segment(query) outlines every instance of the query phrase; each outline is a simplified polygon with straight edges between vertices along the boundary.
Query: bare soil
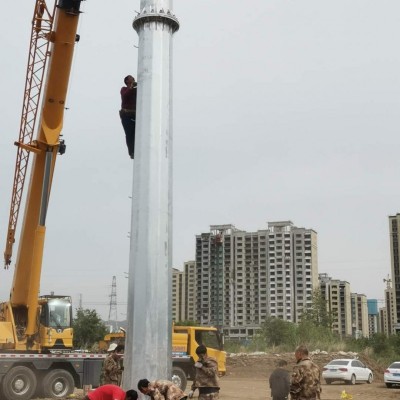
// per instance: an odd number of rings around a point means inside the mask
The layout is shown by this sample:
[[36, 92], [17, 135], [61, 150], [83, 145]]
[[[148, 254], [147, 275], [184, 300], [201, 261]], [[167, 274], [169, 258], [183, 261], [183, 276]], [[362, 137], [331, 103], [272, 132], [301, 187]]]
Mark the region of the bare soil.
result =
[[[221, 400], [232, 400], [236, 399], [247, 400], [271, 400], [268, 378], [271, 373], [275, 368], [275, 364], [278, 359], [285, 359], [288, 363], [287, 368], [290, 372], [295, 364], [293, 353], [272, 354], [260, 353], [229, 355], [227, 361], [227, 374], [220, 379], [221, 390], [219, 396]], [[349, 385], [337, 382], [328, 385], [322, 382], [322, 389], [321, 400], [341, 400], [341, 395], [343, 391], [352, 396], [352, 400], [383, 400], [400, 399], [400, 386], [395, 388], [386, 388], [383, 379], [384, 367], [362, 355], [357, 357], [368, 366], [374, 373], [374, 381], [372, 384], [362, 383], [354, 385]], [[357, 355], [354, 353], [328, 353], [322, 352], [311, 356], [312, 360], [321, 368], [330, 361], [337, 358], [352, 358]], [[83, 398], [82, 390], [76, 390], [75, 395], [77, 399]], [[192, 382], [188, 382], [186, 392], [189, 392], [190, 388]], [[194, 400], [196, 399], [197, 391]]]
[[[288, 362], [288, 370], [291, 370], [295, 363], [293, 353], [277, 354], [263, 354], [248, 354], [232, 355], [228, 357], [227, 364], [227, 375], [220, 379], [221, 388], [220, 399], [225, 400], [231, 399], [266, 400], [271, 399], [268, 380], [270, 373], [274, 370], [276, 361], [282, 358]], [[353, 400], [387, 400], [400, 398], [400, 386], [397, 388], [386, 388], [383, 379], [384, 368], [366, 357], [359, 355], [359, 359], [365, 363], [374, 373], [374, 381], [372, 384], [362, 383], [354, 385], [349, 385], [337, 382], [329, 385], [322, 383], [322, 389], [321, 400], [340, 400], [343, 391], [353, 396]], [[321, 353], [312, 355], [313, 361], [321, 368], [334, 358], [352, 358], [354, 354], [342, 353]]]

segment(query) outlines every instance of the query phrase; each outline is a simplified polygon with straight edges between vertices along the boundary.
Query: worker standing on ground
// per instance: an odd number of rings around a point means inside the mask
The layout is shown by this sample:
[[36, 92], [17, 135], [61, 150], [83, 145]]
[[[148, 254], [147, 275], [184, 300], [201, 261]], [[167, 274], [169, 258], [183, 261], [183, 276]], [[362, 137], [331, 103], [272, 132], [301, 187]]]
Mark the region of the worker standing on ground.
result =
[[142, 393], [148, 396], [153, 400], [186, 400], [187, 396], [179, 387], [172, 382], [165, 380], [158, 380], [150, 382], [146, 379], [141, 379], [138, 383], [138, 390]]
[[102, 385], [115, 385], [119, 386], [121, 383], [121, 379], [123, 370], [123, 366], [121, 366], [121, 358], [122, 346], [115, 343], [111, 343], [107, 351], [108, 355], [105, 360], [103, 366]]
[[104, 385], [94, 390], [89, 392], [84, 398], [84, 400], [138, 400], [138, 393], [134, 390], [129, 390], [126, 392], [119, 387], [114, 385]]
[[292, 400], [316, 400], [320, 399], [321, 387], [321, 383], [320, 370], [318, 366], [310, 360], [308, 349], [304, 346], [299, 346], [295, 351], [295, 356], [297, 363], [294, 367], [291, 379], [290, 392]]
[[290, 382], [290, 373], [284, 368], [287, 366], [287, 362], [282, 359], [277, 361], [276, 365], [277, 367], [271, 374], [269, 379], [269, 383], [271, 391], [272, 400], [286, 400], [289, 398]]
[[121, 108], [119, 113], [124, 130], [126, 139], [126, 144], [128, 149], [128, 153], [131, 158], [134, 159], [135, 136], [136, 114], [136, 107], [137, 85], [133, 76], [129, 75], [124, 78], [124, 82], [126, 86], [122, 87], [120, 91], [121, 97]]
[[216, 359], [207, 355], [207, 349], [205, 345], [199, 345], [196, 350], [196, 354], [199, 356], [199, 360], [194, 364], [196, 371], [195, 377], [190, 391], [187, 397], [192, 398], [195, 390], [199, 389], [199, 400], [215, 400], [219, 398], [219, 393], [218, 368], [218, 364]]

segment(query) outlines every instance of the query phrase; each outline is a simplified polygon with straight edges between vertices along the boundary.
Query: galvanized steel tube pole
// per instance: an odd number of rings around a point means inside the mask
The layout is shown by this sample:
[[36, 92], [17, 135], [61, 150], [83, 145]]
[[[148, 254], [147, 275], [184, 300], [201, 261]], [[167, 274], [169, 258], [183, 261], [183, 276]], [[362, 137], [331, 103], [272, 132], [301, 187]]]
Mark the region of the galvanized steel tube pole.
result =
[[172, 34], [179, 29], [179, 22], [172, 13], [172, 0], [140, 0], [140, 12], [133, 21], [133, 26], [139, 35], [137, 107], [134, 168], [133, 173], [133, 191], [128, 292], [128, 325], [124, 363], [125, 367], [123, 383], [124, 389], [137, 388], [138, 379], [171, 379], [171, 340], [172, 330], [171, 307], [172, 265], [172, 67]]

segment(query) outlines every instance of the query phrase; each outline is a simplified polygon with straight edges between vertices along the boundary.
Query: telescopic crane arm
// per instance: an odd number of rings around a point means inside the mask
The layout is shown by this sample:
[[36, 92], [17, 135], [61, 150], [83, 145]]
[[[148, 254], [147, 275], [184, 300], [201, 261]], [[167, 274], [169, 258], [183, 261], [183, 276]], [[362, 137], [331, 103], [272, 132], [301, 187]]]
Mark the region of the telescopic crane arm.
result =
[[29, 149], [32, 142], [42, 89], [43, 79], [47, 61], [49, 57], [50, 34], [52, 30], [55, 9], [49, 10], [45, 0], [37, 0], [34, 10], [30, 42], [30, 47], [28, 61], [20, 126], [19, 141], [14, 143], [18, 146], [14, 176], [14, 180], [5, 250], [4, 255], [5, 268], [8, 268], [11, 263], [12, 251], [15, 240], [15, 233], [20, 209], [30, 153]]
[[[18, 148], [10, 215], [10, 219], [5, 254], [5, 266], [10, 265], [16, 225], [24, 185], [25, 175], [30, 153], [34, 153], [24, 215], [9, 304], [5, 307], [3, 303], [3, 314], [11, 314], [19, 333], [19, 340], [26, 343], [27, 348], [35, 348], [38, 334], [39, 289], [46, 228], [45, 224], [48, 204], [57, 154], [62, 154], [65, 149], [64, 142], [60, 140], [67, 92], [75, 43], [78, 37], [76, 33], [79, 17], [81, 0], [56, 0], [53, 14], [49, 12], [45, 0], [36, 0], [33, 22], [30, 53], [29, 57], [19, 140], [16, 144]], [[37, 112], [47, 58], [50, 59], [44, 88], [41, 113]], [[36, 139], [32, 140], [37, 114], [41, 114]]]

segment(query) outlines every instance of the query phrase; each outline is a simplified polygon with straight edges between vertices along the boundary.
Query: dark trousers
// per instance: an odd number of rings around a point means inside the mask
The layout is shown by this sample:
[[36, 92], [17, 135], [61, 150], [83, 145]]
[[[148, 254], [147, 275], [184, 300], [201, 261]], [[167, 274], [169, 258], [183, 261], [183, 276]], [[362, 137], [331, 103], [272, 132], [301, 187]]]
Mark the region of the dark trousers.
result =
[[131, 113], [125, 112], [121, 110], [119, 114], [120, 114], [121, 122], [124, 129], [126, 141], [127, 149], [128, 147], [128, 152], [132, 159], [134, 157], [135, 137], [135, 129], [136, 117], [134, 113]]

